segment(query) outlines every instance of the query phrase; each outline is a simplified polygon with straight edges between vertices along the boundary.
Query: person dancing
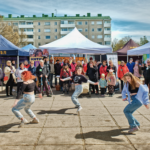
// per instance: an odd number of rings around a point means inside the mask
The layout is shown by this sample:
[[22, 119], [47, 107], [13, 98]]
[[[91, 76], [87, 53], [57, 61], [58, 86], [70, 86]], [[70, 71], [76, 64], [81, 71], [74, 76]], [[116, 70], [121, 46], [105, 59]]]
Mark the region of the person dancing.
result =
[[[132, 114], [139, 108], [143, 105], [145, 105], [146, 108], [149, 109], [149, 91], [147, 85], [142, 85], [140, 79], [136, 77], [131, 73], [129, 72], [124, 75], [123, 79], [125, 83], [122, 93], [122, 95], [123, 101], [127, 100], [126, 94], [128, 94], [128, 98], [129, 104], [125, 107], [124, 112], [125, 115], [128, 121], [130, 126], [130, 131], [129, 129], [128, 133], [132, 133], [138, 131], [140, 127], [140, 123], [134, 118]], [[132, 102], [130, 101], [130, 97], [131, 95]]]
[[12, 111], [19, 120], [21, 120], [21, 124], [18, 126], [19, 128], [25, 126], [23, 125], [29, 122], [23, 117], [24, 116], [20, 113], [19, 109], [20, 110], [24, 108], [25, 112], [33, 119], [30, 123], [39, 123], [39, 121], [35, 115], [30, 108], [32, 104], [33, 104], [35, 100], [34, 90], [36, 87], [36, 91], [37, 90], [39, 94], [39, 98], [42, 98], [42, 93], [40, 93], [40, 92], [34, 81], [35, 77], [35, 76], [32, 75], [30, 71], [24, 71], [23, 73], [22, 71], [21, 77], [23, 81], [22, 89], [21, 87], [19, 90], [20, 95], [19, 93], [20, 96], [22, 92], [24, 92], [23, 97], [24, 98], [19, 101], [20, 100], [16, 99], [13, 106]]
[[83, 82], [87, 83], [85, 82], [87, 82], [94, 85], [98, 85], [98, 82], [95, 83], [89, 80], [83, 75], [82, 74], [82, 67], [77, 67], [76, 70], [76, 74], [70, 77], [65, 78], [63, 79], [59, 79], [64, 82], [65, 81], [69, 80], [73, 80], [73, 81], [75, 85], [75, 90], [72, 96], [71, 97], [72, 101], [76, 106], [77, 109], [78, 107], [77, 112], [78, 112], [82, 110], [82, 108], [78, 100], [79, 95], [83, 92], [82, 83]]

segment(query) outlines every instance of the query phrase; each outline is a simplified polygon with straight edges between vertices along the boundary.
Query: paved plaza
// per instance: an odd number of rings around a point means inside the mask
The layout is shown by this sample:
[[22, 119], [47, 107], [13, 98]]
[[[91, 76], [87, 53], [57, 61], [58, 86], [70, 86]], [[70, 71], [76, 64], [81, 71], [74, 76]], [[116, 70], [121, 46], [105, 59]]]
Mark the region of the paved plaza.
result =
[[[13, 104], [15, 96], [13, 97], [5, 97], [5, 94], [0, 94], [0, 150], [137, 150], [150, 150], [150, 110], [147, 110], [143, 105], [139, 110], [134, 113], [135, 119], [136, 117], [141, 124], [141, 130], [134, 134], [128, 134], [127, 131], [129, 126], [123, 112], [124, 107], [127, 105], [127, 102], [123, 102], [121, 98], [121, 94], [117, 94], [113, 97], [109, 97], [101, 98], [100, 96], [92, 95], [92, 99], [85, 96], [83, 98], [79, 98], [79, 100], [83, 109], [80, 113], [75, 112], [77, 110], [71, 100], [71, 93], [68, 95], [64, 95], [59, 92], [54, 91], [54, 95], [52, 98], [48, 98], [44, 95], [43, 99], [36, 98], [36, 100], [32, 107], [33, 112], [36, 114], [40, 121], [40, 124], [28, 124], [23, 127], [25, 128], [18, 128], [19, 120], [15, 117], [11, 111], [11, 107]], [[21, 110], [22, 113], [29, 122], [31, 120], [23, 110]]]

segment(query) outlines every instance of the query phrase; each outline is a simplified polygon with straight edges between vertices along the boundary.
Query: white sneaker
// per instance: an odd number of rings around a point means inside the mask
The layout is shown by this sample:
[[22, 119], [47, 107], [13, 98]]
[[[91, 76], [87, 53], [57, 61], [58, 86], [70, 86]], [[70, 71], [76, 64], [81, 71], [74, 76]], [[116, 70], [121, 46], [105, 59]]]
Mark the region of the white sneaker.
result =
[[12, 89], [13, 93], [15, 90], [16, 89]]
[[39, 119], [36, 118], [31, 121], [29, 122], [32, 124], [38, 124], [39, 123]]
[[82, 109], [81, 105], [80, 107], [79, 105], [77, 112], [81, 111]]
[[26, 124], [29, 122], [25, 119], [23, 119], [18, 127], [19, 128], [23, 127], [25, 123]]

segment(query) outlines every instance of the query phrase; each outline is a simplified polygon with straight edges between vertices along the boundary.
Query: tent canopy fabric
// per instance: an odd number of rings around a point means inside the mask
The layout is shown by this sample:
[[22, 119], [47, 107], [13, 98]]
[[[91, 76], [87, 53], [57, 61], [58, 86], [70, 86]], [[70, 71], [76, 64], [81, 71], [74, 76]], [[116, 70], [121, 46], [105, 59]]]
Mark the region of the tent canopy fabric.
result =
[[[26, 51], [16, 46], [1, 35], [0, 36], [0, 51], [2, 51], [2, 54], [0, 56], [29, 56], [29, 52]], [[6, 53], [4, 53], [5, 50]]]
[[99, 54], [112, 53], [112, 48], [108, 46], [104, 46], [97, 43], [91, 41], [84, 36], [79, 32], [77, 28], [74, 28], [71, 32], [62, 38], [50, 43], [39, 47], [41, 49], [48, 49], [49, 51], [49, 53], [63, 53], [80, 54]]
[[136, 48], [140, 46], [131, 39], [123, 46], [123, 48], [115, 52], [119, 55], [127, 55], [127, 52], [134, 48]]
[[30, 49], [38, 49], [36, 47], [31, 44], [27, 45], [21, 48], [29, 52]]
[[131, 50], [127, 52], [129, 53], [126, 54], [131, 55], [137, 55], [150, 54], [150, 42], [148, 43], [146, 43], [146, 44], [139, 47]]

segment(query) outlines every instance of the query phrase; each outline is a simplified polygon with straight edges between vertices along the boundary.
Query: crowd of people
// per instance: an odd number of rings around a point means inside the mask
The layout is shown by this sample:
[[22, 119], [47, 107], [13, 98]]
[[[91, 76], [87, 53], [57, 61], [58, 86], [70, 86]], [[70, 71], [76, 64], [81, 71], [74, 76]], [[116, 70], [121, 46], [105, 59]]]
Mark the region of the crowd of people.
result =
[[[148, 108], [149, 99], [148, 95], [149, 91], [148, 88], [150, 84], [150, 60], [147, 60], [147, 64], [141, 64], [137, 59], [134, 63], [132, 57], [126, 65], [123, 60], [119, 66], [115, 66], [111, 59], [108, 63], [105, 59], [101, 62], [98, 62], [91, 57], [88, 63], [86, 59], [83, 61], [77, 61], [71, 58], [67, 59], [61, 62], [57, 59], [55, 65], [52, 58], [48, 61], [48, 57], [45, 56], [40, 62], [37, 68], [34, 65], [34, 61], [31, 61], [29, 65], [27, 61], [19, 64], [19, 68], [15, 69], [15, 61], [7, 61], [7, 65], [4, 69], [5, 78], [3, 78], [3, 72], [0, 67], [0, 79], [3, 79], [6, 86], [6, 96], [14, 95], [12, 93], [13, 87], [16, 82], [17, 86], [17, 94], [15, 103], [14, 103], [12, 111], [21, 121], [20, 127], [22, 127], [27, 121], [18, 110], [24, 108], [27, 114], [33, 119], [30, 123], [38, 123], [39, 121], [34, 114], [30, 109], [30, 106], [34, 103], [35, 99], [35, 95], [38, 91], [40, 99], [44, 94], [45, 90], [47, 97], [51, 97], [49, 86], [54, 89], [53, 82], [53, 77], [55, 74], [55, 85], [59, 85], [62, 92], [68, 94], [72, 83], [76, 84], [75, 85], [75, 90], [71, 98], [76, 107], [78, 112], [81, 111], [82, 108], [78, 100], [78, 98], [83, 91], [82, 83], [89, 82], [89, 93], [99, 95], [101, 90], [101, 96], [103, 97], [107, 94], [112, 97], [114, 94], [116, 82], [120, 79], [123, 99], [124, 101], [127, 100], [126, 94], [128, 94], [128, 99], [129, 103], [124, 110], [125, 115], [129, 123], [130, 127], [129, 133], [131, 133], [139, 130], [140, 126], [139, 122], [132, 116], [133, 112], [143, 105], [144, 105]], [[146, 86], [146, 87], [142, 84], [140, 79], [143, 75]], [[18, 103], [18, 101], [24, 92], [23, 98]], [[132, 102], [131, 104], [130, 96], [131, 96]], [[10, 90], [7, 89], [10, 85]], [[108, 93], [106, 92], [108, 88]]]

